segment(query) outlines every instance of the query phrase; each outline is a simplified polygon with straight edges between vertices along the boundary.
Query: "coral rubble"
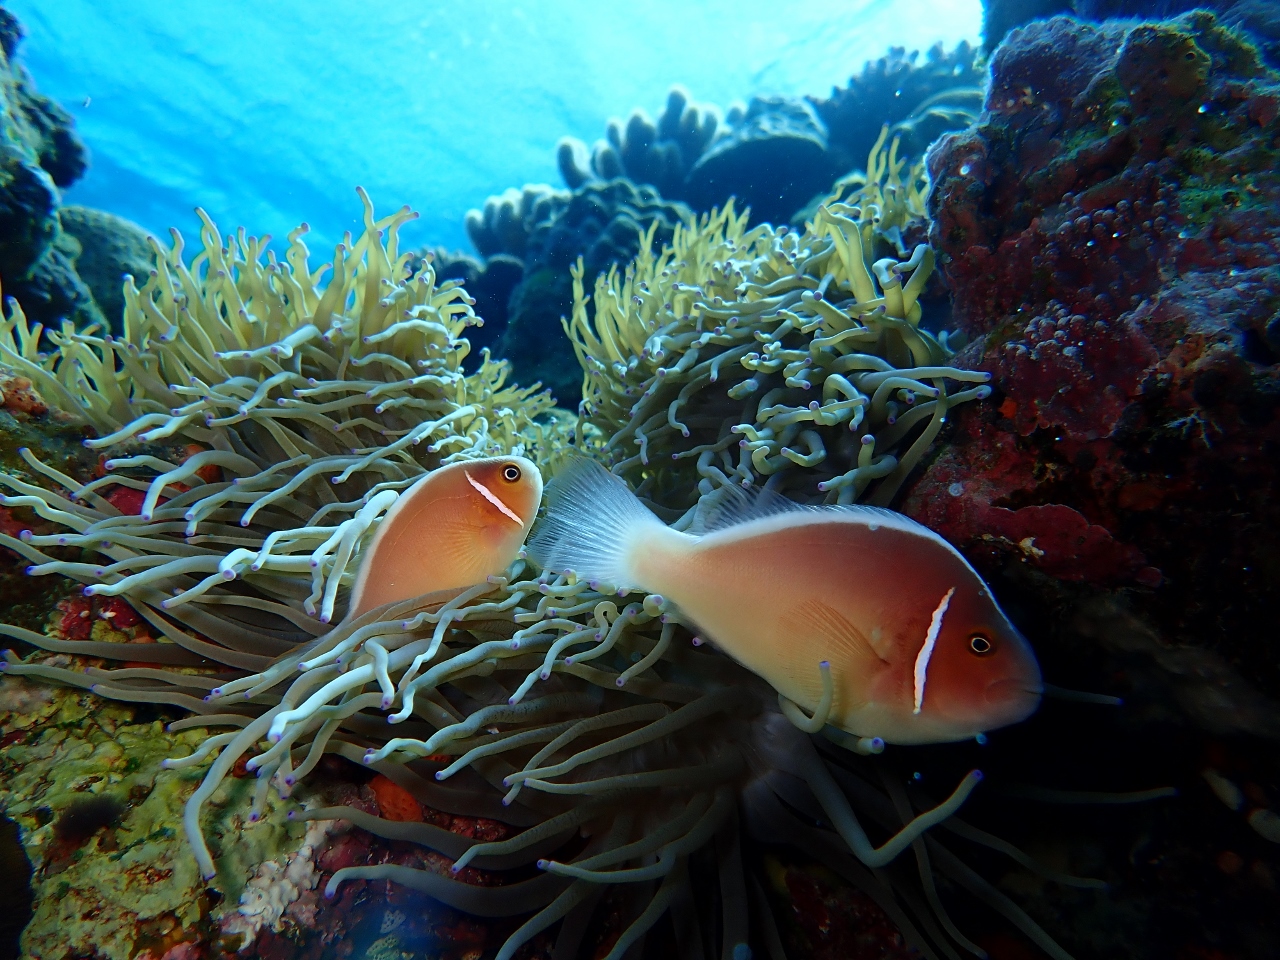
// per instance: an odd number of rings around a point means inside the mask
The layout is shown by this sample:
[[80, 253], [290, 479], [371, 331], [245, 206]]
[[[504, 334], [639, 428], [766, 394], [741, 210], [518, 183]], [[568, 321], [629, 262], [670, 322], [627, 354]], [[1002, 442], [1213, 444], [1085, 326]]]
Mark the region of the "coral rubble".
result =
[[995, 403], [958, 416], [954, 441], [910, 494], [905, 509], [981, 557], [1011, 558], [1066, 582], [1133, 586], [1158, 624], [1180, 642], [1210, 642], [1274, 695], [1280, 688], [1274, 657], [1254, 632], [1280, 594], [1263, 531], [1276, 525], [1276, 446], [1280, 443], [1280, 357], [1272, 343], [1280, 290], [1280, 76], [1264, 67], [1250, 41], [1203, 12], [1159, 24], [1109, 23], [1097, 26], [1059, 17], [1014, 30], [995, 53], [985, 112], [971, 129], [942, 139], [930, 155], [932, 236], [954, 297], [955, 323], [978, 340], [958, 361], [993, 373]]

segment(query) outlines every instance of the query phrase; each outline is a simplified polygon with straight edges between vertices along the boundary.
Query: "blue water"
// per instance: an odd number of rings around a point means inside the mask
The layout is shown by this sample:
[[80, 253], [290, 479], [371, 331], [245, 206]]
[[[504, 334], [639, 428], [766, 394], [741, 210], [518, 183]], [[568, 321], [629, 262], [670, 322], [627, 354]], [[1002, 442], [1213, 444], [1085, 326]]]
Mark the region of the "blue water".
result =
[[554, 161], [555, 142], [568, 134], [590, 143], [602, 136], [608, 119], [641, 107], [656, 116], [674, 82], [684, 84], [696, 99], [725, 105], [757, 93], [824, 94], [895, 43], [915, 49], [979, 37], [980, 0], [865, 0], [810, 2], [650, 0], [625, 6], [580, 0], [367, 3], [360, 0], [288, 0], [197, 3], [156, 0], [14, 0], [7, 4], [29, 31], [19, 54], [44, 90], [72, 112], [93, 155], [90, 173], [66, 193], [65, 201], [108, 209], [160, 232], [173, 225], [194, 234], [193, 206], [203, 206], [225, 231], [239, 225], [281, 236], [302, 220], [310, 223], [316, 252], [336, 241], [360, 213], [353, 186], [364, 185], [384, 212], [407, 202], [423, 214], [407, 239], [467, 249], [464, 214], [494, 193], [529, 182], [560, 184]]

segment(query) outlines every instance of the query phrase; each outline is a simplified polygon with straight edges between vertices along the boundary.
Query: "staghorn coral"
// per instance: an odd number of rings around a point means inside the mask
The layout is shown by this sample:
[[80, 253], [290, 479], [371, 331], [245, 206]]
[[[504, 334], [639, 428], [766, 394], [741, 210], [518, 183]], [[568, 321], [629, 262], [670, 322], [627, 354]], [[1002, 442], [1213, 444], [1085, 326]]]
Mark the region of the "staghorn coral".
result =
[[[166, 768], [203, 775], [182, 816], [200, 873], [214, 879], [234, 839], [210, 837], [210, 805], [275, 822], [272, 787], [285, 799], [305, 787], [327, 753], [375, 770], [431, 809], [490, 818], [516, 832], [481, 839], [348, 806], [294, 810], [304, 821], [342, 819], [378, 836], [413, 842], [448, 859], [450, 874], [391, 862], [340, 867], [324, 886], [331, 896], [348, 882], [394, 880], [475, 915], [531, 916], [502, 945], [501, 959], [562, 918], [556, 949], [573, 955], [605, 887], [624, 887], [623, 918], [607, 955], [618, 959], [663, 916], [692, 917], [690, 859], [714, 849], [722, 942], [729, 953], [752, 938], [749, 902], [761, 894], [742, 868], [741, 836], [799, 847], [860, 887], [927, 957], [969, 944], [948, 918], [934, 884], [935, 870], [992, 904], [1055, 958], [1067, 956], [1026, 915], [924, 830], [939, 824], [1028, 864], [1022, 854], [952, 817], [980, 779], [970, 773], [943, 803], [900, 785], [869, 744], [831, 732], [814, 740], [781, 713], [774, 691], [718, 653], [701, 648], [661, 596], [620, 596], [603, 585], [535, 575], [523, 561], [483, 585], [386, 605], [329, 630], [323, 623], [342, 608], [342, 579], [375, 517], [426, 464], [413, 458], [413, 438], [430, 438], [427, 457], [466, 456], [525, 445], [545, 464], [555, 460], [560, 428], [531, 421], [545, 399], [499, 392], [501, 370], [487, 362], [470, 378], [458, 372], [469, 308], [456, 286], [435, 287], [429, 268], [404, 280], [394, 234], [405, 212], [378, 223], [367, 206], [365, 236], [339, 248], [330, 285], [320, 291], [295, 233], [286, 265], [259, 259], [265, 243], [241, 236], [225, 248], [207, 225], [203, 251], [188, 268], [174, 245], [141, 291], [130, 287], [124, 339], [55, 332], [56, 352], [43, 358], [17, 310], [7, 319], [5, 354], [51, 398], [78, 402], [107, 435], [90, 443], [115, 453], [107, 476], [84, 486], [28, 457], [28, 468], [69, 495], [6, 474], [10, 506], [30, 508], [64, 532], [0, 540], [34, 562], [33, 573], [57, 573], [88, 583], [89, 594], [125, 597], [157, 632], [159, 643], [56, 639], [7, 625], [0, 630], [38, 652], [2, 657], [4, 673], [83, 687], [117, 700], [175, 705], [193, 713], [169, 727], [199, 744]], [[723, 367], [726, 378], [762, 390], [778, 372], [796, 381], [850, 383], [850, 396], [793, 409], [817, 429], [881, 423], [914, 391], [928, 397], [916, 419], [939, 423], [947, 406], [977, 393], [944, 394], [944, 380], [974, 376], [942, 365], [944, 345], [916, 327], [929, 250], [919, 247], [906, 264], [864, 261], [877, 216], [833, 201], [804, 238], [760, 229], [749, 237], [731, 210], [679, 236], [762, 250], [752, 278], [783, 268], [776, 301], [735, 297], [741, 324], [775, 333], [783, 322], [844, 366], [771, 371], [777, 351]], [[879, 495], [928, 443], [927, 429], [901, 461], [868, 451]], [[919, 874], [887, 884], [872, 873], [911, 847]], [[138, 516], [119, 513], [102, 492], [113, 481], [139, 494]], [[182, 462], [149, 452], [177, 439], [205, 447]], [[67, 656], [128, 660], [123, 667], [68, 670]], [[251, 798], [224, 793], [238, 769], [257, 773]], [[73, 544], [107, 556], [102, 566], [52, 555]], [[902, 373], [876, 353], [840, 349], [849, 340], [905, 361]], [[778, 939], [768, 909], [754, 917], [760, 938]], [[856, 474], [831, 492], [864, 489]], [[355, 486], [338, 501], [331, 480]], [[378, 351], [390, 347], [426, 372]], [[822, 710], [803, 729], [823, 732]], [[763, 322], [768, 306], [790, 314]]]
[[575, 309], [566, 327], [585, 371], [583, 417], [604, 436], [603, 453], [618, 473], [655, 504], [682, 512], [722, 484], [764, 482], [796, 499], [849, 503], [865, 498], [885, 505], [934, 441], [951, 406], [990, 393], [984, 385], [949, 389], [946, 383], [983, 384], [988, 375], [950, 367], [947, 341], [922, 329], [919, 297], [933, 266], [933, 251], [923, 243], [902, 259], [875, 256], [877, 249], [901, 247], [902, 229], [921, 216], [921, 183], [915, 173], [903, 178], [905, 162], [881, 151], [884, 134], [869, 158], [870, 177], [852, 182], [849, 201], [838, 193], [821, 206], [803, 232], [761, 226], [747, 230], [747, 218], [731, 207], [678, 230], [670, 246], [656, 252], [649, 237], [633, 267], [597, 279], [593, 298], [586, 297], [581, 267], [575, 274]]

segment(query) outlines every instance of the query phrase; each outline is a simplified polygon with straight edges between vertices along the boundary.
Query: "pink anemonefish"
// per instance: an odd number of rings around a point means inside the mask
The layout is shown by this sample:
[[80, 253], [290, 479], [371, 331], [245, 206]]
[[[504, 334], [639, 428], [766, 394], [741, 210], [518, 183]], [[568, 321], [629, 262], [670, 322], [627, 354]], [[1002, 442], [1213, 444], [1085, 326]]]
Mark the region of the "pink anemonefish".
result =
[[821, 663], [829, 661], [834, 691], [829, 723], [851, 734], [901, 744], [957, 741], [1025, 719], [1037, 708], [1043, 687], [1037, 662], [1027, 642], [1001, 611], [985, 583], [957, 551], [935, 533], [895, 512], [871, 507], [801, 506], [771, 493], [726, 490], [718, 515], [689, 533], [669, 529], [640, 502], [623, 481], [592, 461], [578, 460], [549, 483], [546, 516], [525, 549], [545, 569], [664, 595], [716, 646], [770, 683], [782, 695], [813, 713], [822, 695]]
[[470, 586], [505, 571], [518, 554], [535, 517], [542, 495], [542, 478], [536, 465], [524, 457], [510, 456], [457, 462], [434, 470], [403, 492], [383, 517], [361, 561], [351, 593], [348, 621], [375, 607], [437, 591]]

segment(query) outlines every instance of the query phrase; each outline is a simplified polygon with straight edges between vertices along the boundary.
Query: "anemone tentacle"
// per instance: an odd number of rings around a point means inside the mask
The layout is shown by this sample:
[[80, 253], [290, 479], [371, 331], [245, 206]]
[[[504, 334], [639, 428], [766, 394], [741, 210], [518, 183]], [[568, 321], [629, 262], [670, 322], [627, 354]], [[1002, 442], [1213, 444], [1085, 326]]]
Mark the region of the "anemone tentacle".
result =
[[[462, 868], [541, 870], [533, 879], [491, 888], [387, 863], [339, 870], [326, 892], [356, 878], [394, 879], [478, 915], [532, 914], [499, 952], [501, 958], [562, 919], [561, 942], [573, 944], [605, 884], [633, 886], [639, 904], [609, 956], [620, 956], [669, 910], [678, 913], [690, 899], [689, 859], [714, 846], [729, 950], [748, 937], [739, 832], [816, 849], [875, 898], [925, 956], [947, 955], [958, 938], [924, 876], [932, 862], [1027, 927], [982, 879], [970, 880], [926, 830], [951, 817], [977, 781], [969, 776], [941, 806], [912, 796], [905, 816], [886, 794], [844, 769], [875, 770], [883, 743], [842, 741], [818, 716], [787, 719], [768, 685], [699, 641], [666, 600], [536, 571], [523, 559], [487, 583], [384, 605], [345, 622], [340, 615], [360, 552], [400, 490], [443, 462], [519, 452], [552, 473], [570, 435], [661, 506], [691, 512], [695, 497], [748, 480], [841, 502], [888, 498], [931, 443], [951, 406], [983, 395], [982, 375], [952, 367], [946, 340], [922, 329], [919, 296], [933, 262], [927, 247], [871, 258], [913, 215], [900, 159], [877, 154], [853, 204], [837, 193], [801, 232], [754, 228], [730, 207], [681, 229], [670, 249], [654, 252], [651, 233], [632, 269], [600, 278], [588, 318], [581, 269], [569, 335], [586, 375], [583, 415], [576, 424], [535, 390], [505, 386], [506, 366], [486, 356], [472, 373], [463, 368], [473, 300], [398, 250], [397, 232], [411, 213], [376, 220], [366, 196], [363, 234], [345, 238], [327, 267], [311, 271], [299, 228], [278, 261], [261, 238], [222, 237], [202, 214], [201, 249], [187, 262], [178, 234], [141, 287], [128, 283], [123, 335], [65, 328], [45, 334], [56, 350], [42, 354], [40, 334], [11, 303], [0, 327], [0, 358], [97, 431], [105, 476], [83, 484], [24, 453], [27, 472], [0, 474], [1, 504], [31, 508], [59, 531], [0, 539], [32, 564], [33, 575], [61, 575], [132, 603], [157, 636], [149, 645], [64, 640], [5, 625], [0, 632], [38, 650], [23, 660], [6, 651], [0, 672], [91, 688], [106, 698], [175, 705], [193, 713], [172, 726], [216, 729], [200, 748], [170, 765], [206, 769], [183, 822], [203, 875], [216, 874], [204, 809], [240, 759], [258, 775], [253, 815], [272, 787], [288, 798], [328, 754], [377, 770], [433, 809], [500, 820], [512, 835], [481, 844], [424, 824], [402, 824], [348, 808], [312, 808], [302, 818], [343, 817], [376, 834], [436, 849]], [[917, 852], [923, 890], [891, 888], [870, 872], [910, 847]], [[47, 652], [134, 661], [130, 667], [77, 673], [47, 661]], [[112, 485], [142, 493], [141, 513], [129, 516], [113, 504]], [[978, 840], [1017, 859], [1026, 855], [981, 836]]]

